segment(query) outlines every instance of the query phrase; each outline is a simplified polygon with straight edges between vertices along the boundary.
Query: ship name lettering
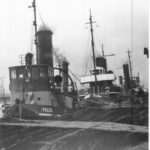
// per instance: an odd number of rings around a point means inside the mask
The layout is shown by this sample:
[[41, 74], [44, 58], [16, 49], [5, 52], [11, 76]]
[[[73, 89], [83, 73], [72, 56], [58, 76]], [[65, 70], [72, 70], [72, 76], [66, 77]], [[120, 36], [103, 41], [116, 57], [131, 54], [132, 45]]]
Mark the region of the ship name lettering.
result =
[[42, 108], [43, 113], [44, 112], [47, 112], [52, 113], [52, 108]]

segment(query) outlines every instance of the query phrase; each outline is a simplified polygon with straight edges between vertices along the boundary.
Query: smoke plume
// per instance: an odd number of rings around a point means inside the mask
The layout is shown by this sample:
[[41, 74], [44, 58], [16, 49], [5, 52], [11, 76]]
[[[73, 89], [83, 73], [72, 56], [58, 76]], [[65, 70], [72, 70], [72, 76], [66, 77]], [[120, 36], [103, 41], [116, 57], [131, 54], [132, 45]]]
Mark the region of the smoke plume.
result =
[[69, 64], [69, 62], [66, 57], [67, 56], [63, 56], [65, 55], [61, 52], [60, 52], [59, 48], [54, 48], [53, 51], [54, 55], [61, 61], [61, 65], [64, 61], [65, 62]]
[[53, 33], [51, 29], [46, 25], [42, 25], [39, 27], [39, 31], [51, 31], [49, 32]]

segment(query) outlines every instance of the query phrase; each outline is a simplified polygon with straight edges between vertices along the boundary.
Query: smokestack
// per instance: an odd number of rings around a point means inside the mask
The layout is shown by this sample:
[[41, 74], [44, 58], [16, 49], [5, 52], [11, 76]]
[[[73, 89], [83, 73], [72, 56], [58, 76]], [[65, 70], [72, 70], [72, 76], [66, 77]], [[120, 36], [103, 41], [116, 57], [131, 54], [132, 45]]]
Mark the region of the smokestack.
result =
[[62, 63], [62, 67], [63, 73], [62, 71], [63, 84], [62, 82], [63, 86], [63, 89], [64, 93], [68, 93], [68, 66], [69, 64], [65, 59]]
[[32, 53], [27, 53], [25, 57], [26, 65], [32, 65], [32, 61], [33, 55]]
[[128, 64], [124, 64], [123, 67], [124, 76], [125, 82], [125, 87], [128, 89], [132, 88], [131, 87], [130, 77], [129, 73], [129, 69]]
[[37, 54], [38, 60], [37, 64], [46, 64], [50, 66], [51, 67], [53, 67], [53, 59], [52, 44], [52, 34], [53, 34], [51, 30], [45, 29], [46, 30], [42, 29], [38, 31], [37, 34], [38, 51]]
[[103, 67], [107, 73], [107, 63], [105, 58], [103, 57], [97, 57], [96, 60], [96, 66], [101, 67]]
[[123, 85], [123, 77], [121, 76], [119, 76], [119, 84], [122, 85]]

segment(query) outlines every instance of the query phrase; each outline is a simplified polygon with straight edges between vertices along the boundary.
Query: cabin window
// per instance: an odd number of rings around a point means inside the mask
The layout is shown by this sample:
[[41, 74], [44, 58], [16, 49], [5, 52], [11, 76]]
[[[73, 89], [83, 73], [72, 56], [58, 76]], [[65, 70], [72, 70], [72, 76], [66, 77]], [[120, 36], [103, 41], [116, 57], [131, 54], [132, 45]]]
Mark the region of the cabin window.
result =
[[16, 77], [16, 70], [11, 70], [11, 79], [16, 79], [17, 75]]
[[44, 78], [47, 77], [47, 72], [46, 68], [40, 68], [40, 77]]
[[24, 70], [22, 68], [18, 70], [18, 75], [19, 79], [23, 79], [24, 75]]
[[38, 79], [38, 68], [32, 68], [32, 78], [34, 79]]
[[93, 70], [94, 75], [95, 74], [99, 74], [99, 70], [94, 70], [96, 71]]
[[103, 73], [103, 70], [101, 69], [99, 70], [100, 74]]

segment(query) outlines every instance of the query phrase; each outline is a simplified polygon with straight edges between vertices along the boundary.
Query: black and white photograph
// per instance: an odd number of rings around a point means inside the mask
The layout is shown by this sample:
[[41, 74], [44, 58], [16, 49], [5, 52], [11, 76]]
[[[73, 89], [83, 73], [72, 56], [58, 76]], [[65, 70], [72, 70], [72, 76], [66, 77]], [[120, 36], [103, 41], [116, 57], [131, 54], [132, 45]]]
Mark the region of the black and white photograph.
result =
[[0, 0], [0, 150], [149, 150], [149, 44], [149, 0]]

